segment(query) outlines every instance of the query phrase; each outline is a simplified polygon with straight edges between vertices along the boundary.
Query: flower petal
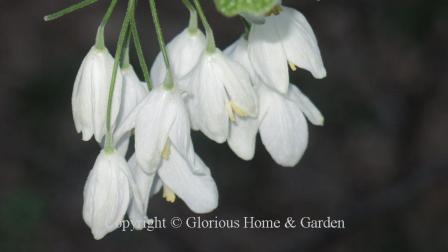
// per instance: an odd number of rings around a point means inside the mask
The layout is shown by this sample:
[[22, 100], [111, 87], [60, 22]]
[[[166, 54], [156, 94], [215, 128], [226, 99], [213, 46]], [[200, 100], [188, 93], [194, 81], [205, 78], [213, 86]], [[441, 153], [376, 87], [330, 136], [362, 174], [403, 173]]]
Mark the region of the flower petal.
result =
[[221, 65], [216, 64], [214, 55], [204, 52], [198, 65], [185, 77], [193, 88], [195, 111], [189, 111], [197, 114], [191, 117], [197, 119], [196, 125], [199, 125], [200, 130], [209, 138], [218, 143], [223, 143], [227, 139], [229, 128], [229, 119], [225, 107], [228, 101], [227, 95], [223, 84], [225, 76], [221, 75]]
[[282, 93], [287, 93], [289, 82], [289, 73], [287, 59], [281, 43], [282, 42], [274, 25], [273, 17], [268, 17], [265, 24], [261, 25], [253, 25], [249, 35], [249, 43], [248, 47], [249, 57], [252, 63], [253, 68], [260, 78], [265, 84]]
[[[95, 137], [96, 141], [100, 144], [106, 132], [106, 115], [107, 111], [109, 87], [110, 87], [114, 62], [113, 58], [107, 50], [103, 50], [91, 49], [96, 50], [94, 64], [93, 62], [91, 79], [92, 91], [93, 117]], [[113, 98], [112, 105], [111, 123], [114, 125], [119, 112], [121, 102], [122, 80], [121, 71], [118, 71], [117, 73]]]
[[234, 152], [237, 156], [244, 160], [250, 160], [254, 157], [256, 144], [256, 137], [258, 130], [258, 123], [257, 119], [249, 118], [240, 118], [235, 122], [231, 124], [229, 137], [227, 141], [229, 146]]
[[324, 123], [324, 118], [321, 113], [315, 105], [310, 101], [308, 97], [301, 92], [296, 86], [291, 84], [290, 86], [290, 90], [288, 94], [288, 97], [295, 102], [300, 109], [305, 115], [311, 123], [317, 126], [322, 126]]
[[294, 64], [311, 72], [315, 78], [319, 78], [320, 79], [326, 77], [326, 70], [323, 64], [321, 55], [315, 35], [310, 25], [302, 13], [292, 8], [287, 7], [283, 7], [283, 11], [277, 16], [273, 17], [275, 27], [282, 39], [282, 43], [289, 62]]
[[260, 133], [262, 141], [264, 145], [274, 160], [279, 164], [283, 166], [290, 167], [295, 166], [299, 161], [305, 152], [308, 142], [308, 132], [307, 123], [304, 116], [295, 103], [291, 101], [284, 96], [275, 92], [269, 90], [264, 87], [260, 89], [260, 102], [269, 106], [265, 116], [261, 119], [260, 128]]
[[118, 126], [114, 132], [114, 139], [118, 139], [119, 140], [125, 135], [131, 132], [131, 130], [135, 128], [137, 117], [138, 116], [140, 111], [148, 102], [150, 96], [149, 95], [139, 103], [122, 121]]
[[83, 60], [75, 80], [72, 96], [72, 111], [76, 129], [78, 133], [82, 133], [82, 138], [84, 142], [90, 140], [94, 133], [93, 125], [93, 121], [92, 88], [90, 77], [92, 76], [92, 69], [94, 57], [93, 56], [94, 53], [92, 48]]
[[[199, 29], [196, 33], [192, 33], [186, 28], [171, 41], [168, 43], [167, 48], [169, 55], [171, 66], [175, 79], [181, 78], [190, 72], [197, 63], [206, 45], [206, 40], [204, 35]], [[162, 84], [165, 79], [166, 73], [166, 69], [161, 52], [159, 53], [151, 69], [151, 77], [155, 86]]]
[[236, 41], [234, 43], [224, 50], [224, 53], [231, 59], [235, 61], [244, 67], [244, 68], [249, 74], [251, 81], [254, 86], [257, 86], [262, 84], [262, 82], [259, 77], [255, 71], [249, 58], [248, 49], [248, 41], [242, 36]]
[[173, 190], [173, 192], [179, 196], [187, 205], [192, 211], [199, 214], [211, 212], [218, 206], [218, 193], [216, 185], [210, 174], [209, 170], [198, 156], [196, 165], [200, 166], [203, 173], [199, 174], [192, 172], [191, 164], [186, 161], [179, 153], [176, 148], [172, 148], [170, 159], [164, 161], [158, 173], [163, 183]]
[[130, 200], [130, 191], [128, 177], [126, 174], [127, 169], [127, 164], [123, 157], [116, 153], [105, 153], [103, 150], [99, 155], [92, 170], [89, 174], [84, 190], [83, 218], [86, 223], [91, 229], [92, 233], [97, 240], [102, 238], [108, 233], [114, 230], [118, 227], [124, 216]]
[[[156, 178], [156, 173], [149, 174], [145, 172], [138, 166], [137, 161], [134, 153], [128, 162], [131, 173], [136, 185], [137, 192], [134, 192], [133, 198], [129, 206], [128, 212], [129, 218], [134, 227], [138, 230], [140, 230], [144, 228], [149, 219], [146, 214], [148, 207], [150, 197], [157, 192], [157, 185], [158, 184], [154, 183]], [[139, 196], [141, 199], [140, 201], [136, 200]]]
[[139, 166], [147, 172], [150, 173], [154, 172], [159, 166], [162, 156], [162, 152], [167, 142], [169, 133], [177, 115], [177, 107], [173, 102], [173, 96], [171, 92], [166, 90], [162, 87], [158, 87], [152, 91], [145, 100], [146, 102], [142, 107], [139, 112], [136, 119], [135, 136], [135, 143], [136, 155]]

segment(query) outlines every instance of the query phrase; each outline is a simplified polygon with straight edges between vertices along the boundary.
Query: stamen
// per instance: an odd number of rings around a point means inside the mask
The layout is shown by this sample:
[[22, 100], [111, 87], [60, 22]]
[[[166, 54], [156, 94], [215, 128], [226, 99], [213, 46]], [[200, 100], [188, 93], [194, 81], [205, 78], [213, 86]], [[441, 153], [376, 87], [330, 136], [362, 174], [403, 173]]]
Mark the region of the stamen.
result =
[[297, 66], [293, 63], [289, 61], [288, 60], [289, 67], [290, 67], [292, 71], [297, 71]]
[[232, 102], [230, 101], [231, 102], [227, 102], [225, 106], [225, 108], [230, 120], [233, 122], [237, 121], [236, 120], [235, 116], [233, 112], [232, 106]]
[[176, 195], [175, 194], [168, 186], [164, 184], [163, 187], [163, 197], [167, 202], [174, 203], [176, 199]]
[[166, 143], [162, 151], [162, 156], [164, 160], [168, 160], [171, 152], [170, 153], [170, 148], [171, 144], [170, 139], [167, 139]]
[[281, 5], [278, 5], [274, 6], [267, 14], [266, 12], [266, 16], [268, 16], [279, 15], [283, 10], [282, 6]]
[[237, 105], [233, 102], [230, 102], [232, 110], [232, 111], [240, 117], [247, 117], [247, 113]]

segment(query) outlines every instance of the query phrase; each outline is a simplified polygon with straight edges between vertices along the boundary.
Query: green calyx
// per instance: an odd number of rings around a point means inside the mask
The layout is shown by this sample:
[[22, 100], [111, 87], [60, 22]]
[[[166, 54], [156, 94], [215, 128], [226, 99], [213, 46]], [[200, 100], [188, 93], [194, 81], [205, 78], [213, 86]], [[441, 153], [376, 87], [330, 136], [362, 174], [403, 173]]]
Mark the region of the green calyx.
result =
[[216, 7], [220, 12], [226, 16], [230, 17], [235, 16], [242, 13], [245, 13], [253, 15], [263, 15], [271, 10], [279, 1], [277, 0], [214, 0]]

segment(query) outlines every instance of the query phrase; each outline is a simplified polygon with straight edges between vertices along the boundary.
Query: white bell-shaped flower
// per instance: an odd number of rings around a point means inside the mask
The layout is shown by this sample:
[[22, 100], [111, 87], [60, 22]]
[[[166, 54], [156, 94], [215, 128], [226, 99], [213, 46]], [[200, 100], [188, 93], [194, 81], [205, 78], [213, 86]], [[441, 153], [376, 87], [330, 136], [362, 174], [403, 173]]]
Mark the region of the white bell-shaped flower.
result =
[[199, 129], [209, 138], [219, 143], [225, 142], [229, 133], [229, 121], [235, 121], [236, 117], [256, 117], [258, 110], [258, 106], [256, 94], [251, 84], [249, 75], [240, 64], [230, 59], [217, 48], [214, 52], [204, 52], [195, 68], [186, 76], [181, 81], [183, 86], [187, 86], [191, 87], [191, 95], [187, 101], [193, 125]]
[[299, 162], [305, 151], [308, 143], [308, 128], [305, 115], [313, 125], [323, 125], [324, 120], [322, 115], [312, 102], [294, 85], [290, 85], [289, 89], [286, 95], [281, 94], [261, 84], [257, 89], [259, 97], [260, 111], [257, 119], [247, 119], [242, 121], [236, 126], [231, 128], [231, 132], [228, 142], [232, 150], [240, 157], [247, 160], [252, 158], [255, 151], [256, 134], [259, 129], [262, 142], [274, 160], [279, 164], [283, 166], [290, 167], [294, 166]]
[[[139, 103], [147, 96], [149, 92], [147, 86], [145, 82], [141, 82], [135, 72], [132, 66], [129, 65], [125, 68], [121, 69], [121, 73], [123, 77], [123, 84], [121, 100], [121, 104], [120, 111], [117, 118], [117, 125], [121, 125], [126, 118]], [[118, 139], [116, 139], [117, 143], [117, 149], [120, 153], [124, 155], [127, 153], [131, 132], [127, 132], [126, 134], [122, 136]]]
[[102, 151], [97, 158], [93, 168], [90, 172], [85, 185], [84, 192], [83, 219], [90, 228], [95, 239], [101, 239], [108, 233], [113, 231], [118, 227], [124, 216], [128, 207], [131, 195], [128, 166], [125, 159], [115, 151], [111, 152]]
[[[210, 171], [195, 153], [191, 139], [189, 117], [183, 100], [179, 91], [175, 90], [166, 90], [163, 86], [153, 90], [134, 110], [118, 130], [118, 135], [135, 128], [136, 167], [142, 171], [132, 173], [142, 177], [143, 172], [147, 174], [142, 183], [136, 178], [140, 192], [145, 200], [149, 198], [150, 191], [147, 189], [153, 182], [151, 177], [156, 171], [164, 186], [164, 196], [168, 201], [173, 202], [176, 194], [195, 212], [200, 213], [210, 212], [218, 206], [218, 194], [215, 182], [211, 176]], [[146, 211], [147, 203], [136, 207]]]
[[[111, 79], [114, 60], [107, 49], [98, 49], [93, 47], [84, 59], [78, 72], [74, 85], [72, 96], [72, 110], [76, 129], [78, 133], [82, 132], [82, 139], [87, 142], [94, 135], [97, 142], [101, 143], [106, 131], [106, 119], [108, 96]], [[122, 80], [121, 72], [118, 72], [116, 80], [114, 96], [113, 97], [111, 121], [114, 125], [120, 109], [121, 98]]]
[[151, 173], [155, 172], [159, 166], [162, 159], [162, 155], [165, 150], [169, 150], [171, 145], [180, 145], [183, 154], [188, 155], [194, 155], [194, 151], [191, 149], [190, 128], [188, 116], [184, 103], [180, 94], [177, 90], [167, 90], [162, 86], [152, 90], [149, 94], [132, 112], [125, 120], [116, 131], [115, 135], [120, 136], [135, 128], [135, 140], [136, 156], [137, 162], [146, 172]]
[[[190, 72], [197, 63], [206, 45], [206, 40], [204, 34], [198, 29], [191, 31], [190, 29], [186, 28], [171, 41], [167, 44], [167, 49], [172, 70], [175, 79], [181, 78]], [[155, 86], [162, 84], [166, 76], [166, 67], [161, 53], [159, 53], [151, 68], [151, 79]]]
[[249, 36], [249, 56], [254, 68], [256, 72], [264, 82], [272, 88], [282, 93], [288, 92], [289, 78], [289, 74], [288, 65], [294, 72], [298, 66], [311, 72], [315, 78], [322, 78], [326, 77], [326, 72], [315, 35], [311, 27], [305, 17], [295, 9], [283, 6], [278, 6], [276, 12], [266, 18], [265, 23], [261, 25], [253, 24]]

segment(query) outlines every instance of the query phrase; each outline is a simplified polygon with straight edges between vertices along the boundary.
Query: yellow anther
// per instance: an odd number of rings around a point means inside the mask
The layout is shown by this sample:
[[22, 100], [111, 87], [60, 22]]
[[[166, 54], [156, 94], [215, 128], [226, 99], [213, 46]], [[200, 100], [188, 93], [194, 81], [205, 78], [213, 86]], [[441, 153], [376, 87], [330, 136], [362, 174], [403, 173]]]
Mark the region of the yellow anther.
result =
[[232, 105], [232, 102], [227, 102], [225, 106], [225, 108], [230, 120], [233, 122], [237, 121], [236, 120], [235, 115], [233, 112], [232, 107], [231, 103]]
[[297, 66], [293, 63], [288, 61], [289, 67], [290, 67], [292, 71], [297, 71]]
[[230, 102], [232, 110], [232, 111], [240, 117], [247, 117], [247, 113], [241, 108], [233, 102]]
[[278, 5], [274, 6], [267, 14], [266, 12], [266, 16], [268, 16], [279, 15], [283, 10], [282, 6], [281, 5]]
[[167, 202], [174, 203], [176, 199], [176, 195], [175, 194], [168, 186], [164, 184], [163, 187], [163, 197]]
[[166, 143], [162, 151], [162, 156], [164, 160], [168, 160], [171, 152], [170, 151], [171, 143], [169, 139], [167, 139]]
[[235, 114], [239, 116], [240, 117], [247, 117], [247, 113], [240, 107], [233, 102], [234, 101], [230, 101], [226, 103], [226, 110], [230, 120], [233, 122], [237, 121], [236, 120], [236, 118]]

